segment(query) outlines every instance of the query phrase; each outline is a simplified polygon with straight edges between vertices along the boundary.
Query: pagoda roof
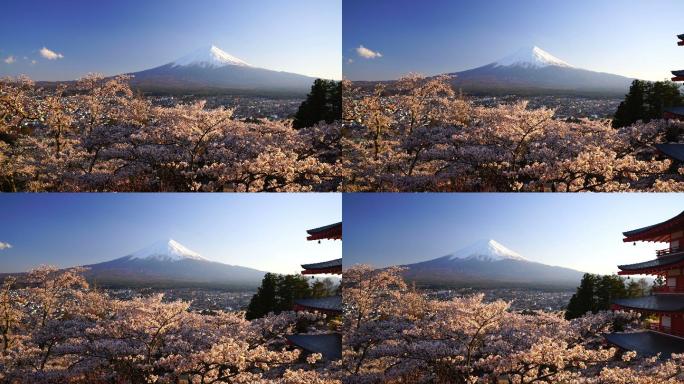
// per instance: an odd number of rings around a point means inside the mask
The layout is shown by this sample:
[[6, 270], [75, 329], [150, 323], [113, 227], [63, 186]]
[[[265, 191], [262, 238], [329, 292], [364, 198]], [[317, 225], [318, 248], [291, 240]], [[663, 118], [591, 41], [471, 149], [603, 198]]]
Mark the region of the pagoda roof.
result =
[[300, 265], [305, 271], [302, 272], [302, 274], [307, 274], [330, 273], [341, 273], [342, 267], [342, 258], [337, 259], [318, 263], [304, 264]]
[[680, 34], [676, 36], [681, 40], [684, 40], [684, 34]]
[[342, 313], [342, 296], [331, 296], [329, 297], [317, 298], [301, 299], [295, 300], [295, 305], [307, 309], [318, 310], [323, 312]]
[[[674, 143], [668, 143], [666, 144], [656, 144], [655, 147], [661, 152], [667, 156], [680, 162], [684, 162], [684, 144]], [[666, 112], [680, 116], [684, 116], [684, 106], [678, 107], [670, 108], [666, 109]]]
[[[673, 115], [684, 116], [684, 106], [681, 106], [677, 107], [673, 107], [665, 108], [665, 113], [669, 113]], [[677, 146], [683, 144], [656, 144], [655, 147], [666, 145], [664, 146], [672, 145]]]
[[311, 353], [321, 353], [326, 360], [337, 360], [341, 358], [342, 350], [341, 334], [335, 333], [330, 334], [306, 335], [293, 335], [287, 336], [287, 339], [290, 343]]
[[669, 268], [679, 263], [684, 262], [684, 250], [672, 254], [644, 262], [624, 265], [618, 265], [618, 269], [622, 270], [618, 273], [623, 275], [628, 274], [646, 274], [659, 271], [665, 268]]
[[670, 241], [670, 234], [674, 231], [684, 229], [684, 210], [680, 214], [674, 217], [660, 223], [629, 231], [623, 232], [624, 237], [623, 242], [642, 241], [667, 242]]
[[684, 339], [677, 337], [657, 332], [649, 331], [643, 331], [641, 332], [626, 332], [612, 333], [605, 336], [606, 340], [610, 343], [619, 347], [625, 350], [635, 351], [642, 356], [654, 356], [661, 352], [660, 358], [664, 359], [669, 358], [672, 353], [684, 353]]
[[308, 235], [307, 240], [333, 239], [342, 239], [342, 222], [332, 224], [312, 229], [307, 230]]
[[671, 73], [675, 76], [684, 76], [684, 70], [675, 70], [671, 71]]
[[621, 307], [648, 312], [653, 312], [657, 313], [664, 312], [684, 312], [684, 295], [674, 294], [658, 294], [636, 298], [622, 299], [614, 300], [613, 303]]

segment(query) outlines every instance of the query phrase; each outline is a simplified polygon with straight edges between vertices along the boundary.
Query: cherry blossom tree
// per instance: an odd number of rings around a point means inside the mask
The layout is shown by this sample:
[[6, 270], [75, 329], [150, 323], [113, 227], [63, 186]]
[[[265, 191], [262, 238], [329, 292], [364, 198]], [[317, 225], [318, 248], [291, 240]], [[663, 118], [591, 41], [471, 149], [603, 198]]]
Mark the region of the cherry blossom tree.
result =
[[299, 130], [292, 129], [290, 120], [245, 122], [232, 119], [232, 110], [223, 108], [207, 109], [205, 102], [169, 107], [157, 107], [133, 92], [128, 85], [126, 75], [112, 78], [90, 75], [69, 86], [61, 85], [53, 89], [38, 88], [28, 78], [0, 79], [0, 186], [6, 191], [333, 191], [339, 189], [342, 179], [340, 168], [340, 123], [321, 124]]
[[623, 312], [600, 312], [569, 321], [560, 314], [540, 311], [513, 312], [506, 301], [485, 302], [480, 294], [448, 300], [431, 300], [405, 283], [400, 268], [374, 269], [368, 266], [354, 266], [344, 271], [343, 292], [345, 309], [343, 363], [346, 383], [490, 383], [495, 382], [518, 383], [640, 383], [677, 382], [683, 380], [682, 356], [673, 355], [670, 359], [643, 358], [632, 352], [622, 352], [606, 344], [603, 335], [613, 330], [616, 324], [627, 328], [637, 325], [639, 315]]
[[614, 129], [609, 120], [581, 120], [570, 122], [554, 119], [554, 109], [530, 109], [525, 101], [494, 107], [477, 107], [460, 95], [455, 95], [446, 76], [427, 78], [412, 74], [399, 80], [393, 86], [379, 85], [372, 91], [359, 89], [350, 82], [344, 82], [344, 114], [345, 124], [343, 168], [346, 175], [344, 187], [347, 191], [620, 191], [634, 190], [655, 191], [675, 191], [683, 189], [682, 169], [673, 166], [672, 161], [658, 156], [653, 145], [675, 137], [678, 142], [684, 141], [684, 124], [675, 121], [657, 120]]
[[168, 302], [160, 295], [124, 300], [111, 299], [104, 293], [91, 288], [81, 274], [81, 269], [60, 270], [50, 267], [42, 267], [31, 272], [23, 279], [6, 278], [0, 293], [0, 334], [3, 338], [0, 353], [0, 381], [11, 383], [94, 383], [115, 382], [152, 383], [309, 383], [332, 384], [340, 382], [334, 362], [324, 361], [320, 354], [303, 355], [300, 350], [288, 345], [286, 339], [295, 329], [313, 333], [325, 331], [324, 316], [313, 313], [285, 312], [251, 321], [246, 320], [242, 312], [216, 312], [211, 315], [189, 312], [189, 303], [180, 301]]

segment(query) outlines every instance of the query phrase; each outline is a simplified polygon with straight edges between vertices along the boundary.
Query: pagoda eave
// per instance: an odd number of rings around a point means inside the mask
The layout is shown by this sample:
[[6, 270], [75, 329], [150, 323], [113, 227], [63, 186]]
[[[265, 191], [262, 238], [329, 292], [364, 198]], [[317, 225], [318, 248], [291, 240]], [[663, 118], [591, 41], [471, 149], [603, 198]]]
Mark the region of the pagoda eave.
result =
[[610, 309], [617, 310], [627, 310], [631, 311], [645, 314], [662, 315], [667, 315], [672, 316], [677, 314], [682, 315], [681, 311], [676, 310], [670, 311], [651, 309], [642, 308], [638, 308], [613, 304]]
[[671, 81], [675, 82], [679, 82], [684, 81], [684, 76], [676, 76], [671, 78]]
[[[645, 241], [662, 242], [669, 242], [672, 231], [684, 225], [684, 212], [682, 212], [678, 215], [660, 223], [637, 229], [629, 231], [623, 232], [623, 242]], [[684, 81], [684, 76], [681, 80]]]
[[301, 348], [310, 353], [321, 353], [324, 359], [331, 360], [336, 360], [341, 359], [342, 350], [341, 335], [337, 333], [330, 334], [308, 335], [295, 335], [287, 336], [287, 340], [288, 344]]
[[316, 312], [323, 313], [323, 314], [335, 316], [340, 315], [344, 312], [342, 310], [330, 309], [320, 308], [295, 304], [293, 310], [299, 312], [299, 311]]
[[654, 295], [646, 296], [636, 298], [618, 299], [613, 301], [612, 306], [618, 309], [626, 309], [640, 312], [658, 314], [675, 314], [684, 315], [684, 295], [678, 294], [658, 294]]
[[311, 241], [316, 240], [328, 239], [331, 240], [342, 240], [342, 223], [340, 222], [308, 230], [307, 231], [308, 235], [307, 240]]
[[650, 331], [643, 331], [634, 333], [622, 332], [611, 333], [605, 336], [606, 341], [624, 350], [631, 351], [636, 351], [639, 355], [646, 356], [654, 356], [660, 354], [661, 359], [668, 359], [672, 353], [684, 353], [684, 339], [658, 332]]
[[307, 269], [302, 271], [301, 274], [304, 275], [328, 274], [341, 274], [342, 272], [342, 267], [329, 267], [331, 268], [315, 269]]
[[294, 311], [304, 311], [319, 312], [332, 315], [338, 315], [342, 314], [342, 297], [338, 295], [326, 297], [317, 298], [297, 299], [294, 303]]

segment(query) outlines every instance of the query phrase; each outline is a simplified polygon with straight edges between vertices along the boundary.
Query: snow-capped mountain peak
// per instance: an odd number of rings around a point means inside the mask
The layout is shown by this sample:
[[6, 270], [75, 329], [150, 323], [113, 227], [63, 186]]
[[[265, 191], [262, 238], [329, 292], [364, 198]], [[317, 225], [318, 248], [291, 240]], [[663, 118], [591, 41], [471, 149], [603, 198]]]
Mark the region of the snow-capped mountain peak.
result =
[[502, 245], [494, 240], [482, 239], [447, 256], [449, 260], [460, 259], [474, 259], [482, 261], [494, 261], [508, 259], [523, 261], [528, 261], [526, 258]]
[[518, 66], [528, 68], [540, 68], [550, 66], [555, 66], [573, 68], [573, 66], [536, 46], [531, 47], [525, 47], [520, 49], [516, 52], [499, 60], [494, 63], [494, 66]]
[[202, 47], [178, 59], [172, 63], [172, 66], [197, 66], [207, 68], [213, 68], [222, 67], [227, 65], [231, 65], [247, 67], [251, 67], [251, 65], [240, 59], [227, 53], [214, 45], [207, 47]]
[[148, 260], [152, 259], [168, 261], [176, 261], [185, 259], [206, 260], [199, 254], [189, 249], [172, 239], [167, 239], [158, 241], [129, 255], [130, 259], [144, 259]]

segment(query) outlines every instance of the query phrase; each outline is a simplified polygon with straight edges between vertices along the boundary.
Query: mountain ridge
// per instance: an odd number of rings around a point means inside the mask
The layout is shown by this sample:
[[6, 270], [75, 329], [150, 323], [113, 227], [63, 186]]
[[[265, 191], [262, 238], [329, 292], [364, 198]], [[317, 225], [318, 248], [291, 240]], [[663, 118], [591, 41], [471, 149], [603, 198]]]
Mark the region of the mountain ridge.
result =
[[420, 285], [435, 286], [466, 287], [512, 287], [543, 288], [555, 287], [564, 288], [576, 288], [585, 272], [563, 267], [554, 266], [532, 261], [509, 249], [494, 240], [480, 240], [447, 255], [426, 261], [404, 265], [403, 275], [406, 280], [415, 282]]

